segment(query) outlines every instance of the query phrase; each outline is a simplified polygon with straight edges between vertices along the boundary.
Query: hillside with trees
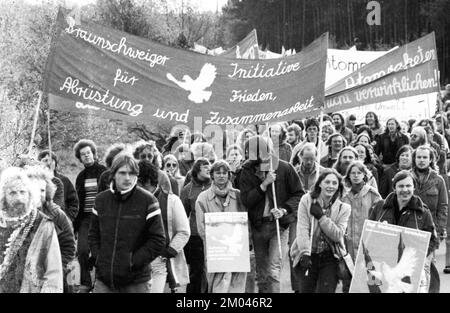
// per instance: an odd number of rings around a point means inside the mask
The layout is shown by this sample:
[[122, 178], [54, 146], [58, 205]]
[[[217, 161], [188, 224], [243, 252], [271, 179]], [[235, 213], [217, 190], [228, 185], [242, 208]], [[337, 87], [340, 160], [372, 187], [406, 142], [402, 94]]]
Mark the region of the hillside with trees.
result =
[[[286, 49], [294, 48], [299, 51], [323, 33], [330, 32], [330, 48], [347, 48], [356, 44], [359, 50], [386, 50], [413, 40], [432, 31], [436, 32], [441, 80], [442, 84], [449, 83], [450, 41], [448, 37], [450, 32], [450, 0], [391, 0], [381, 1], [381, 25], [369, 26], [366, 22], [368, 11], [366, 5], [368, 1], [354, 0], [230, 0], [220, 13], [198, 12], [185, 1], [182, 10], [171, 10], [166, 0], [99, 0], [95, 3], [80, 8], [82, 20], [94, 22], [168, 45], [186, 49], [198, 43], [210, 48], [222, 47], [226, 49], [234, 45], [242, 39], [255, 27], [261, 48], [280, 53], [283, 45]], [[10, 163], [20, 154], [27, 153], [33, 121], [34, 110], [38, 97], [36, 92], [42, 90], [45, 66], [48, 55], [58, 7], [65, 1], [44, 1], [38, 5], [33, 5], [23, 0], [0, 1], [0, 159]], [[80, 115], [50, 111], [50, 128], [52, 148], [65, 160], [63, 165], [76, 173], [78, 165], [71, 150], [75, 142], [82, 138], [91, 138], [99, 144], [101, 153], [112, 142], [133, 142], [140, 138], [155, 140], [161, 147], [170, 130], [137, 124], [131, 125], [118, 120], [110, 120], [88, 115]], [[37, 148], [48, 148], [47, 100], [44, 94], [40, 110], [35, 144]]]

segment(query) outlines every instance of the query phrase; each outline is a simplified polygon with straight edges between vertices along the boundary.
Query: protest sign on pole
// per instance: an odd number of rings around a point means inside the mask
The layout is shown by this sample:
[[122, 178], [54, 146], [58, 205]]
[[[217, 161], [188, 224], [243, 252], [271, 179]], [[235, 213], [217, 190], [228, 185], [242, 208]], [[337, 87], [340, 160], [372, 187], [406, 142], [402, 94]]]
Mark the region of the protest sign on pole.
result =
[[206, 257], [207, 273], [225, 272], [250, 272], [249, 236], [248, 227], [248, 212], [218, 212], [216, 213], [205, 213], [205, 243], [206, 249], [205, 253]]
[[58, 27], [46, 71], [46, 80], [50, 108], [63, 111], [92, 113], [108, 118], [116, 118], [136, 122], [192, 125], [195, 117], [201, 117], [204, 125], [244, 125], [287, 120], [316, 114], [324, 100], [324, 87], [328, 33], [321, 36], [302, 51], [292, 56], [275, 60], [256, 60], [232, 59], [210, 56], [170, 47], [92, 23], [81, 22], [77, 26], [72, 18], [67, 18], [60, 12], [57, 18]]
[[366, 220], [364, 224], [361, 238], [355, 263], [355, 269], [350, 288], [350, 293], [415, 293], [419, 291], [422, 275], [431, 234], [427, 232], [395, 225]]
[[367, 104], [408, 97], [423, 94], [435, 92], [439, 91], [439, 80], [437, 52], [434, 32], [412, 42], [407, 44], [389, 52], [349, 75], [327, 88], [325, 107], [327, 112], [338, 111]]

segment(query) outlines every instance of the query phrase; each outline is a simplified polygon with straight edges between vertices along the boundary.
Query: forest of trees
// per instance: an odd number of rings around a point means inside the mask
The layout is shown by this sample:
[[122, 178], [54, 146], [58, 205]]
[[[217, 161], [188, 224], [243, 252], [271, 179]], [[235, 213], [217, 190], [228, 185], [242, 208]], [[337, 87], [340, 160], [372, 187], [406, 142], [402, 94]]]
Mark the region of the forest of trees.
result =
[[286, 49], [295, 48], [297, 52], [325, 32], [329, 32], [331, 40], [330, 48], [347, 48], [355, 44], [359, 50], [388, 50], [397, 45], [403, 45], [435, 30], [442, 84], [450, 83], [450, 0], [377, 0], [381, 8], [381, 25], [368, 25], [367, 16], [370, 11], [366, 7], [370, 0], [230, 0], [223, 11], [222, 20], [227, 33], [231, 35], [229, 41], [238, 41], [243, 38], [253, 29], [257, 30], [259, 44], [263, 47], [275, 52], [280, 52], [283, 45]]
[[[168, 45], [187, 49], [197, 42], [209, 48], [222, 47], [226, 49], [233, 46], [247, 35], [252, 29], [256, 29], [261, 48], [280, 53], [283, 45], [286, 49], [294, 48], [298, 51], [325, 32], [330, 32], [330, 48], [347, 48], [356, 44], [359, 50], [385, 50], [415, 39], [432, 31], [436, 32], [441, 80], [441, 84], [450, 83], [450, 41], [448, 37], [450, 30], [450, 0], [379, 0], [381, 7], [381, 26], [369, 26], [366, 22], [368, 0], [230, 0], [221, 12], [198, 12], [184, 0], [182, 10], [171, 10], [167, 0], [98, 0], [81, 8], [81, 15], [84, 20], [98, 23]], [[45, 0], [37, 6], [22, 0], [0, 2], [0, 159], [11, 160], [28, 149], [37, 97], [36, 92], [42, 90], [45, 65], [49, 53], [53, 27], [59, 6], [65, 0]], [[113, 121], [96, 117], [51, 111], [50, 132], [52, 136], [52, 148], [72, 156], [72, 166], [76, 166], [71, 150], [75, 142], [81, 138], [92, 138], [102, 147], [118, 141], [130, 142], [140, 138], [154, 140], [161, 144], [170, 129], [153, 129], [148, 125], [132, 125], [119, 121]], [[39, 116], [37, 146], [43, 148], [48, 147], [47, 117], [48, 105], [44, 94]]]

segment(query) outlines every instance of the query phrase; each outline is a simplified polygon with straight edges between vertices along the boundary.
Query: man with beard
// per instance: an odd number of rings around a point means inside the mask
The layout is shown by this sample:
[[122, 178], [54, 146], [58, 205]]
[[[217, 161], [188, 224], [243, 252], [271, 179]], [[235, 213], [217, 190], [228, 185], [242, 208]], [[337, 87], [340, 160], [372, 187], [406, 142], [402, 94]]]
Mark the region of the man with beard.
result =
[[[358, 160], [358, 154], [355, 148], [354, 148], [350, 146], [347, 146], [342, 149], [338, 155], [338, 159], [337, 160], [333, 167], [335, 169], [343, 176], [346, 176], [346, 173], [349, 166], [353, 161]], [[368, 180], [367, 184], [373, 187], [378, 190], [378, 185], [377, 185], [375, 177], [371, 174]], [[346, 186], [344, 187], [348, 187], [350, 186]]]
[[302, 131], [302, 130], [299, 125], [298, 125], [294, 123], [287, 128], [287, 135], [286, 137], [287, 143], [291, 145], [291, 148], [293, 148], [299, 143], [303, 140]]
[[343, 135], [347, 142], [348, 143], [352, 143], [354, 134], [353, 133], [350, 129], [345, 126], [345, 121], [341, 113], [333, 113], [332, 117], [336, 132], [341, 133], [339, 134]]
[[58, 240], [55, 229], [54, 224], [37, 209], [37, 204], [39, 200], [39, 192], [20, 168], [12, 167], [3, 171], [0, 182], [0, 293], [28, 293], [63, 292], [63, 272]]
[[328, 150], [329, 151], [327, 156], [323, 157], [320, 161], [320, 165], [325, 168], [332, 168], [332, 166], [336, 163], [338, 154], [347, 144], [347, 142], [344, 136], [338, 133], [334, 133], [329, 137], [327, 142]]
[[338, 155], [336, 163], [332, 167], [337, 170], [340, 175], [345, 176], [348, 167], [353, 161], [358, 160], [358, 154], [354, 147], [349, 146], [342, 148]]
[[[424, 146], [419, 146], [413, 153], [412, 171], [417, 182], [417, 187], [414, 192], [426, 204], [430, 211], [434, 222], [439, 239], [441, 240], [445, 239], [447, 235], [446, 230], [447, 222], [448, 200], [448, 196], [444, 180], [438, 173], [436, 170], [436, 158], [434, 150], [430, 147], [426, 145]], [[439, 292], [439, 276], [435, 267], [435, 261], [433, 256], [431, 267], [431, 275], [430, 292]]]

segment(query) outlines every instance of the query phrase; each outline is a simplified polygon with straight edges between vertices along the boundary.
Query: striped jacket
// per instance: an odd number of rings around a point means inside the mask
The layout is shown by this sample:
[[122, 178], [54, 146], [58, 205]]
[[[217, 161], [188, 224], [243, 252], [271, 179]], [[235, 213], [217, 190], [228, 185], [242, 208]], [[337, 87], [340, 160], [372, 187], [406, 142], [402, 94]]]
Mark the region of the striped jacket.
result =
[[121, 193], [112, 188], [98, 194], [96, 198], [88, 237], [89, 245], [92, 255], [95, 259], [95, 265], [98, 279], [111, 288], [148, 281], [150, 277], [149, 265], [162, 251], [165, 247], [166, 242], [164, 228], [158, 201], [153, 195], [139, 186], [135, 186], [129, 192]]

